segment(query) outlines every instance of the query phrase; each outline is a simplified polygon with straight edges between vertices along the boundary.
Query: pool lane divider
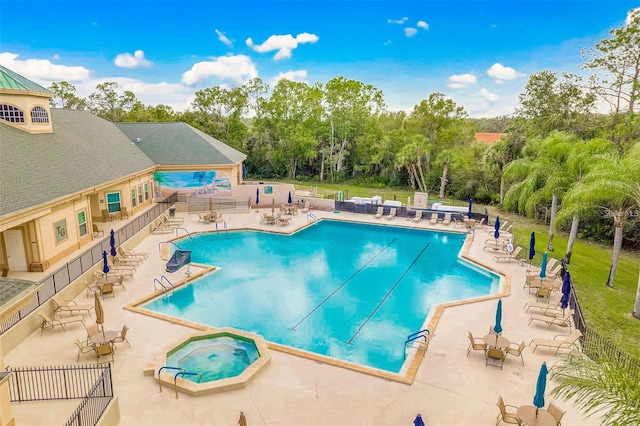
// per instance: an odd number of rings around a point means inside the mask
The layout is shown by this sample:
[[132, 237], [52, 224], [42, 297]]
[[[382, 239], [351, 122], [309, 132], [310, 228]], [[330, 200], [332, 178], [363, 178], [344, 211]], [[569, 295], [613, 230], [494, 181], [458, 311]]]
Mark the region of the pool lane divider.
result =
[[363, 270], [375, 259], [384, 251], [394, 243], [398, 239], [393, 238], [390, 242], [377, 253], [361, 267], [356, 271], [346, 280], [315, 307], [304, 317], [297, 323], [292, 327], [289, 328], [289, 330], [295, 331], [298, 326], [307, 319], [317, 310], [347, 284], [356, 276]]
[[347, 342], [343, 342], [352, 346], [354, 339], [364, 327], [382, 305], [395, 289], [403, 279], [408, 272], [414, 265], [430, 245], [428, 242], [418, 255], [406, 269], [394, 284], [387, 292], [377, 305], [365, 320]]

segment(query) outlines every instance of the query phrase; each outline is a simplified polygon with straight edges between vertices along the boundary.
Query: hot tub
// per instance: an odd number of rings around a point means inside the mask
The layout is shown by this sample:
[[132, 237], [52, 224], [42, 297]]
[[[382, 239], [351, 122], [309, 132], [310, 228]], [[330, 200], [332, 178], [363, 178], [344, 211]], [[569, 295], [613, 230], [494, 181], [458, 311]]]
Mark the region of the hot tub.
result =
[[270, 361], [271, 357], [265, 341], [259, 335], [229, 328], [222, 328], [191, 335], [173, 343], [160, 353], [153, 365], [153, 374], [160, 384], [161, 390], [164, 385], [192, 395], [206, 394], [245, 387]]

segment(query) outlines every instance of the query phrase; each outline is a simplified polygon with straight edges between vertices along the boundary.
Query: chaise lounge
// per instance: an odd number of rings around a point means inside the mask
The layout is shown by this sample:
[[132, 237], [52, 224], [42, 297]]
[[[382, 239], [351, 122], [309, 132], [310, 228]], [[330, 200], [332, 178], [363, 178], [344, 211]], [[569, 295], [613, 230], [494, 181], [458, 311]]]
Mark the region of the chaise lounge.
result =
[[557, 326], [567, 327], [571, 328], [571, 318], [574, 313], [574, 309], [570, 309], [566, 315], [562, 317], [556, 316], [550, 316], [535, 314], [530, 317], [529, 324], [530, 325], [532, 321], [540, 321], [548, 324], [548, 330], [553, 325], [559, 325]]
[[76, 322], [82, 322], [84, 325], [84, 317], [80, 315], [73, 316], [60, 318], [59, 319], [53, 318], [53, 319], [49, 317], [45, 314], [39, 313], [41, 314], [37, 314], [42, 318], [41, 329], [41, 334], [45, 327], [49, 327], [53, 330], [57, 324], [59, 326], [65, 331], [65, 327], [63, 326]]
[[[531, 341], [529, 345], [533, 344], [535, 345], [532, 352], [535, 352], [537, 346], [543, 346], [547, 347], [556, 348], [556, 355], [560, 349], [570, 349], [575, 346], [579, 338], [582, 337], [582, 333], [578, 330], [574, 330], [569, 336], [563, 335], [556, 335], [553, 339], [535, 338]], [[557, 339], [560, 337], [564, 338], [564, 340]]]

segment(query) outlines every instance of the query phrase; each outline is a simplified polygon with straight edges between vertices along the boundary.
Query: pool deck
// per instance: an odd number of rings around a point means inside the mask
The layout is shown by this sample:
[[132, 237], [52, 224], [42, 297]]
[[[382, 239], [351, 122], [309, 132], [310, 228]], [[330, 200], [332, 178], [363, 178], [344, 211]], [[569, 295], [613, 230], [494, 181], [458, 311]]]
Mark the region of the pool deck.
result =
[[[465, 304], [454, 303], [431, 316], [429, 324], [433, 331], [431, 343], [410, 385], [273, 350], [271, 363], [246, 388], [197, 397], [181, 394], [177, 400], [171, 388], [159, 392], [158, 382], [142, 373], [158, 351], [196, 330], [178, 323], [171, 323], [123, 308], [153, 292], [153, 279], [165, 274], [174, 282], [185, 278], [184, 269], [167, 275], [158, 248], [160, 242], [173, 238], [173, 234], [152, 234], [135, 247], [129, 247], [150, 254], [132, 279], [125, 279], [126, 291], [116, 288], [116, 297], [103, 300], [106, 330], [120, 330], [124, 323], [130, 327], [127, 337], [132, 346], [119, 344], [112, 366], [114, 389], [119, 405], [122, 425], [237, 425], [240, 412], [244, 412], [248, 425], [412, 425], [417, 413], [421, 413], [426, 425], [494, 425], [498, 413], [497, 398], [500, 394], [508, 405], [531, 405], [541, 363], [546, 361], [550, 368], [558, 358], [551, 349], [539, 347], [534, 354], [529, 346], [524, 349], [524, 367], [519, 357], [507, 356], [503, 369], [485, 366], [484, 354], [472, 351], [467, 357], [468, 331], [481, 338], [495, 322], [496, 296]], [[568, 334], [568, 330], [554, 326], [549, 330], [539, 321], [528, 325], [531, 312], [526, 314], [523, 305], [536, 299], [523, 286], [526, 268], [517, 262], [495, 263], [492, 252], [482, 250], [485, 240], [491, 236], [485, 228], [476, 231], [474, 239], [465, 246], [468, 258], [507, 275], [503, 285], [503, 335], [513, 342], [527, 344], [535, 337], [551, 338], [560, 334]], [[62, 329], [46, 330], [41, 337], [39, 329], [4, 357], [9, 366], [40, 366], [75, 365], [77, 350], [74, 344], [76, 338], [85, 339], [85, 329], [79, 324]], [[17, 425], [59, 425], [65, 422], [79, 401], [11, 404]], [[306, 214], [295, 215], [288, 226], [261, 225], [256, 211], [224, 214], [229, 229], [251, 228], [279, 232], [289, 232], [307, 225]], [[432, 225], [426, 220], [416, 224], [403, 218], [377, 220], [371, 215], [314, 211], [316, 217], [459, 232], [467, 230], [451, 226]], [[601, 424], [598, 417], [586, 418], [567, 401], [557, 401], [566, 412], [562, 420], [563, 426]], [[198, 215], [177, 214], [185, 219], [184, 226], [190, 233], [215, 230], [215, 225], [198, 222]], [[81, 355], [80, 364], [95, 364], [95, 356]], [[78, 303], [93, 303], [82, 291], [75, 299]], [[548, 380], [546, 404], [553, 400], [549, 393], [554, 381]]]

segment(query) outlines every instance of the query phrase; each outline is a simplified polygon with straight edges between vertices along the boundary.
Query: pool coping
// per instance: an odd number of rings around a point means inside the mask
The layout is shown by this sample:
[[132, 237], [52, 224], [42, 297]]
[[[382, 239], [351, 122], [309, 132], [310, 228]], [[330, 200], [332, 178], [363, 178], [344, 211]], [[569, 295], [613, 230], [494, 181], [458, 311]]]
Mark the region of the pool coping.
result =
[[[422, 329], [428, 329], [430, 333], [429, 341], [425, 344], [420, 344], [417, 350], [408, 355], [407, 359], [411, 358], [408, 365], [406, 361], [400, 373], [394, 373], [369, 367], [306, 351], [265, 340], [268, 348], [281, 352], [309, 359], [321, 363], [348, 369], [392, 381], [409, 385], [413, 383], [431, 340], [437, 336], [435, 332], [438, 324], [446, 308], [454, 307], [508, 297], [511, 293], [511, 274], [495, 266], [484, 262], [471, 256], [469, 252], [475, 237], [475, 228], [471, 231], [432, 229], [418, 228], [426, 231], [450, 233], [466, 233], [467, 235], [460, 251], [458, 257], [494, 273], [500, 277], [500, 284], [497, 292], [493, 294], [434, 305], [425, 319]], [[159, 290], [122, 307], [127, 310], [179, 325], [202, 331], [209, 331], [212, 327], [144, 309], [139, 306], [163, 294], [163, 291]], [[201, 269], [174, 284], [175, 289], [182, 287], [203, 276], [216, 271], [221, 268], [203, 264], [191, 263], [191, 266]], [[314, 224], [307, 223], [294, 229], [286, 229], [290, 232], [272, 232], [287, 235], [291, 235]], [[331, 220], [376, 225], [376, 223], [345, 219], [320, 218], [320, 221]], [[236, 228], [232, 231], [243, 231], [247, 230], [270, 233], [263, 229], [250, 227]], [[384, 223], [384, 226], [393, 226], [411, 229], [419, 229], [411, 226]], [[216, 231], [202, 231], [191, 235], [212, 233]], [[181, 236], [166, 240], [171, 241], [185, 238]]]

